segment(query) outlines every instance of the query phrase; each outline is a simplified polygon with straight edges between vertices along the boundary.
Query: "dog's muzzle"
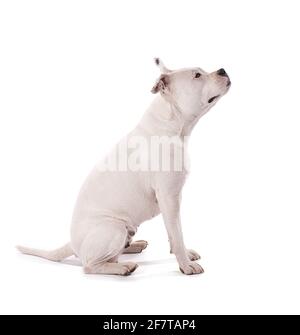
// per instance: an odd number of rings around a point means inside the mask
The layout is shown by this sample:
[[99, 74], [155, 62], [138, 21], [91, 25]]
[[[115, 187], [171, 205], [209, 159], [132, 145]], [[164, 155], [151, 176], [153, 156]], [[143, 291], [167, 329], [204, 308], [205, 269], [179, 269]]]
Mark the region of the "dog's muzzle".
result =
[[217, 71], [217, 75], [228, 78], [228, 80], [226, 85], [228, 88], [231, 84], [231, 82], [228, 75], [224, 69], [222, 68]]

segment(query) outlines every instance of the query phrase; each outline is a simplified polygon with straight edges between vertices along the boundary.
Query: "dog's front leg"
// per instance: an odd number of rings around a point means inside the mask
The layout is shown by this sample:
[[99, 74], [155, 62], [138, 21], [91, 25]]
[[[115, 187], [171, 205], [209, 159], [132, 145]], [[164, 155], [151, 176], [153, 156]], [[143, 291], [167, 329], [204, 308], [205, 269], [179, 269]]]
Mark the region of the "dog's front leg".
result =
[[181, 227], [180, 210], [180, 195], [176, 195], [164, 194], [162, 192], [158, 192], [157, 196], [159, 204], [160, 209], [162, 214], [169, 238], [171, 250], [175, 255], [177, 259], [180, 269], [184, 274], [198, 274], [204, 272], [203, 268], [196, 262], [190, 260], [188, 252], [184, 244], [182, 231]]

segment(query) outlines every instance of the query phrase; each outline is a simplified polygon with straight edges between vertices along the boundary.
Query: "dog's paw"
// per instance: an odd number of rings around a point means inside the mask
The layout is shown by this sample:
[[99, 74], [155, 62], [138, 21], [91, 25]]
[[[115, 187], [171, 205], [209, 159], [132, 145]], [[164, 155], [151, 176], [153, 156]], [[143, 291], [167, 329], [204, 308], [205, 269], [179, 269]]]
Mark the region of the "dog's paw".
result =
[[187, 253], [190, 260], [193, 261], [197, 260], [201, 258], [199, 254], [195, 251], [192, 249], [187, 249]]
[[180, 266], [180, 271], [185, 274], [188, 275], [196, 274], [200, 274], [204, 272], [204, 269], [196, 262], [192, 262], [192, 261]]
[[134, 253], [140, 253], [148, 246], [148, 242], [144, 240], [138, 240], [133, 242], [128, 246], [128, 247], [124, 249], [123, 253], [127, 254]]
[[148, 242], [144, 240], [137, 240], [132, 243], [135, 245], [135, 246], [140, 248], [141, 250], [141, 251], [145, 249], [148, 245]]
[[127, 263], [122, 263], [120, 274], [120, 275], [127, 276], [131, 274], [131, 273], [135, 271], [138, 266], [139, 265], [133, 262], [125, 262]]

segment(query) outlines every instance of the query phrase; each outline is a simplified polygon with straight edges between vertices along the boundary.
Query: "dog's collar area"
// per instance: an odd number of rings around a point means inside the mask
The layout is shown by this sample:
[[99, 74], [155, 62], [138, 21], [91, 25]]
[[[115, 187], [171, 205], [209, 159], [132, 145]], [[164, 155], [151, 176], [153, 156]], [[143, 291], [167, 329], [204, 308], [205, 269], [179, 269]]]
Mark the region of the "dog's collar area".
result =
[[208, 100], [208, 103], [211, 103], [221, 95], [216, 95], [218, 96], [214, 96]]

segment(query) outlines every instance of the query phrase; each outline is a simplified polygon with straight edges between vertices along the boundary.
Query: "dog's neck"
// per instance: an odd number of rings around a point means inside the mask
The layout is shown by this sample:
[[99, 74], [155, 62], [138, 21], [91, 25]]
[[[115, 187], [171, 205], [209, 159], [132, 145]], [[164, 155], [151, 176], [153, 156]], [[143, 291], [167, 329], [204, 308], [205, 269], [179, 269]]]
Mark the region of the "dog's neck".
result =
[[178, 136], [182, 137], [190, 135], [194, 127], [200, 118], [204, 113], [188, 118], [185, 115], [173, 99], [168, 99], [158, 95], [153, 101], [144, 115], [140, 122], [138, 126], [144, 130], [151, 135], [168, 136]]

